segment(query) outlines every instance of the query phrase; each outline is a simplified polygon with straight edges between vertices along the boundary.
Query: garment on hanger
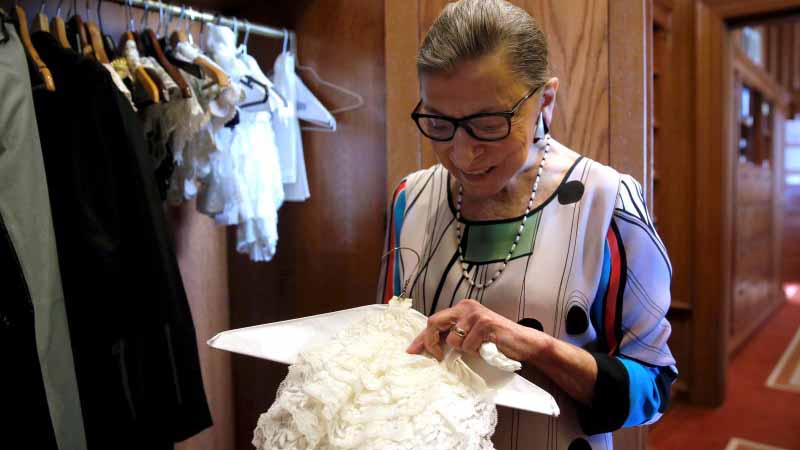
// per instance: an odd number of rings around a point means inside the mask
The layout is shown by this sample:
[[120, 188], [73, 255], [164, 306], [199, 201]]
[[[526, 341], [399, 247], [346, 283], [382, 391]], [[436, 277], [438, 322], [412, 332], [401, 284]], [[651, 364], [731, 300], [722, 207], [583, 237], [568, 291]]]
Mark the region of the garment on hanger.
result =
[[158, 80], [165, 88], [163, 95], [162, 101], [168, 102], [171, 99], [181, 95], [180, 89], [177, 84], [173, 81], [169, 75], [154, 58], [146, 56], [141, 56], [137, 48], [136, 43], [132, 40], [125, 41], [123, 52], [128, 64], [131, 69], [142, 67], [148, 69], [157, 76]]
[[271, 122], [270, 110], [251, 111], [242, 107], [250, 87], [242, 87], [244, 80], [254, 79], [264, 75], [252, 71], [245, 62], [238, 58], [234, 33], [228, 27], [219, 27], [212, 24], [208, 26], [206, 46], [212, 58], [229, 76], [233, 86], [239, 86], [242, 96], [237, 103], [238, 123], [232, 127], [221, 127], [215, 134], [221, 151], [212, 160], [213, 173], [224, 195], [224, 208], [214, 217], [218, 224], [237, 225], [237, 250], [241, 253], [249, 254], [253, 261], [270, 261], [276, 251], [278, 238], [277, 225], [277, 212], [284, 200], [283, 188], [277, 149]]
[[297, 111], [297, 76], [295, 72], [295, 55], [287, 50], [280, 54], [274, 64], [274, 81], [276, 89], [288, 103], [278, 107], [272, 117], [273, 127], [275, 131], [284, 185], [285, 199], [289, 201], [304, 201], [309, 198], [310, 194], [305, 165], [301, 133]]
[[195, 139], [209, 123], [210, 115], [201, 105], [197, 94], [186, 97], [181, 95], [173, 96], [170, 101], [146, 106], [140, 114], [148, 141], [149, 154], [153, 159], [153, 164], [157, 169], [159, 186], [162, 199], [166, 199], [171, 188], [171, 179], [178, 164], [182, 163], [184, 154]]
[[297, 107], [297, 114], [299, 119], [306, 121], [330, 131], [336, 131], [337, 123], [335, 118], [321, 102], [316, 97], [305, 84], [299, 76], [295, 75], [297, 79], [296, 83], [297, 97], [296, 103]]
[[135, 112], [137, 110], [133, 102], [132, 94], [130, 90], [124, 82], [123, 79], [115, 68], [111, 63], [104, 63], [103, 66], [109, 73], [111, 77], [114, 84], [117, 88], [126, 98]]
[[[0, 433], [4, 444], [23, 443], [26, 448], [46, 449], [86, 449], [71, 341], [64, 302], [48, 190], [25, 53], [14, 28], [0, 17], [0, 92], [4, 93], [0, 106], [0, 273], [3, 279], [0, 306], [0, 353], [3, 367], [0, 371]], [[39, 90], [38, 95], [47, 96], [55, 93]]]
[[210, 157], [217, 149], [211, 122], [211, 114], [209, 108], [209, 102], [213, 99], [215, 94], [202, 88], [206, 83], [205, 79], [199, 78], [179, 68], [183, 76], [192, 88], [197, 102], [203, 115], [193, 133], [187, 133], [177, 136], [173, 148], [175, 168], [169, 185], [168, 200], [170, 204], [176, 205], [196, 197], [198, 193], [197, 183], [209, 176], [210, 170]]
[[202, 381], [194, 325], [155, 182], [141, 124], [122, 94], [117, 90], [104, 68], [95, 61], [61, 48], [50, 34], [36, 33], [33, 40], [51, 69], [59, 89], [47, 97], [37, 91], [34, 97], [52, 209], [83, 418], [89, 448], [140, 449], [166, 449], [212, 425]]

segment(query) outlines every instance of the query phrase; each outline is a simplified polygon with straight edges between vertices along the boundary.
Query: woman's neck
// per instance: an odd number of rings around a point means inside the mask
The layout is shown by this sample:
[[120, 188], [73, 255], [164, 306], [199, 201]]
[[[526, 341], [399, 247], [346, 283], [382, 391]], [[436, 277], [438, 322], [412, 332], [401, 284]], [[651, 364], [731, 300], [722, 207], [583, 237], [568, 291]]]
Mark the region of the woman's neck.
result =
[[[520, 216], [526, 211], [538, 170], [542, 153], [536, 146], [532, 146], [530, 155], [524, 166], [515, 176], [510, 179], [502, 189], [491, 197], [482, 197], [470, 196], [468, 192], [462, 193], [462, 218], [473, 220], [495, 220], [511, 218]], [[452, 177], [451, 191], [457, 195], [459, 186], [456, 179]], [[546, 166], [542, 175], [543, 179], [546, 171]], [[537, 205], [539, 202], [539, 194], [537, 193]]]

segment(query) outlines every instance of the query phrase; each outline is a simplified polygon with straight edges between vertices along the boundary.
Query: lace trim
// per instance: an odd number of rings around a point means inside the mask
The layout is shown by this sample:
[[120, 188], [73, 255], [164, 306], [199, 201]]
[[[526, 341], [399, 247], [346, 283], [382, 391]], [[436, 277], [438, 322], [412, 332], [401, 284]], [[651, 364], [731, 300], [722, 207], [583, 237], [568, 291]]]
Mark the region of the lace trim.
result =
[[318, 345], [302, 353], [279, 388], [275, 403], [260, 418], [254, 433], [253, 445], [258, 449], [299, 450], [313, 449], [324, 450], [489, 450], [494, 448], [490, 440], [495, 428], [497, 419], [496, 410], [485, 382], [464, 363], [458, 353], [451, 351], [441, 363], [428, 356], [407, 354], [405, 350], [415, 336], [425, 328], [426, 318], [410, 308], [411, 301], [393, 299], [386, 311], [369, 317], [347, 328], [325, 345]]

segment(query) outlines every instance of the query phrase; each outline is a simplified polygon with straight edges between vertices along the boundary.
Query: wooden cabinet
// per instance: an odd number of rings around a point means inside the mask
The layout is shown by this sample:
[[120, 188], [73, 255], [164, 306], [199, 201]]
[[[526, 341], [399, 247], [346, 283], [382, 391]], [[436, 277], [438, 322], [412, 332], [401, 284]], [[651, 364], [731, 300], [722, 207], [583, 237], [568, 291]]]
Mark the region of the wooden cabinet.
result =
[[776, 177], [780, 176], [781, 171], [774, 158], [782, 151], [779, 137], [774, 134], [779, 127], [774, 96], [770, 95], [768, 83], [771, 77], [763, 68], [751, 61], [739, 47], [741, 35], [735, 30], [732, 34], [735, 49], [734, 54], [733, 75], [734, 83], [733, 136], [731, 152], [734, 159], [733, 188], [733, 200], [734, 218], [732, 243], [734, 256], [731, 279], [731, 297], [729, 307], [729, 353], [736, 352], [779, 305], [782, 301], [777, 282], [780, 270], [778, 266], [780, 246], [775, 213], [780, 201], [780, 193], [776, 189]]

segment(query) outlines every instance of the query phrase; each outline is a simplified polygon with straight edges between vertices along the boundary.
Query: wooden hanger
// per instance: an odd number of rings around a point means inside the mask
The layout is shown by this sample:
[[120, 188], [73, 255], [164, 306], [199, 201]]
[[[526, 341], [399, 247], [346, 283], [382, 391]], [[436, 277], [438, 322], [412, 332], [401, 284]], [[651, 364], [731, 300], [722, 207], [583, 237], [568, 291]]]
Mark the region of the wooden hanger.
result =
[[91, 21], [86, 21], [85, 24], [86, 30], [93, 53], [94, 56], [97, 61], [104, 64], [108, 64], [110, 62], [104, 48], [103, 38], [97, 25]]
[[77, 5], [74, 1], [74, 14], [67, 22], [67, 26], [70, 32], [78, 33], [77, 34], [78, 39], [76, 51], [81, 54], [87, 56], [95, 56], [87, 35], [85, 24], [77, 9]]
[[69, 40], [68, 40], [66, 32], [66, 26], [64, 21], [61, 15], [61, 6], [64, 0], [59, 0], [57, 7], [56, 13], [55, 17], [51, 21], [50, 26], [55, 37], [58, 42], [62, 47], [67, 49], [70, 48]]
[[118, 57], [117, 49], [113, 38], [105, 33], [101, 8], [102, 8], [103, 0], [97, 0], [97, 21], [99, 25], [99, 31], [103, 49], [106, 57], [108, 60], [112, 61]]
[[37, 13], [32, 24], [32, 31], [41, 31], [50, 32], [48, 18], [44, 11], [46, 4], [46, 0], [42, 0], [39, 12]]
[[[199, 56], [193, 59], [193, 63], [198, 65], [210, 77], [212, 84], [216, 84], [222, 87], [226, 87], [230, 85], [230, 81], [227, 75], [220, 67], [212, 63], [206, 58]], [[176, 47], [179, 42], [188, 42], [188, 38], [186, 34], [183, 30], [179, 30], [172, 33], [170, 40], [173, 47]]]
[[[151, 102], [156, 103], [160, 103], [160, 92], [158, 87], [142, 65], [138, 67], [131, 68], [135, 81], [141, 85]], [[133, 33], [129, 31], [121, 35], [120, 46], [121, 51], [124, 52], [126, 41], [135, 41]]]
[[51, 73], [37, 52], [32, 43], [28, 29], [27, 18], [23, 7], [17, 4], [14, 8], [16, 18], [18, 22], [19, 32], [19, 36], [22, 42], [24, 48], [27, 54], [37, 69], [42, 78], [45, 89], [49, 91], [55, 91], [55, 84]]
[[151, 29], [145, 29], [142, 33], [143, 44], [147, 54], [155, 57], [158, 62], [175, 82], [179, 87], [184, 98], [189, 98], [193, 95], [190, 87], [183, 77], [178, 71], [167, 59], [161, 47], [155, 32]]
[[57, 16], [52, 19], [51, 24], [51, 28], [53, 29], [53, 33], [56, 39], [63, 48], [71, 48], [67, 37], [66, 30], [66, 26], [63, 18]]
[[230, 81], [226, 73], [218, 66], [209, 62], [207, 59], [201, 57], [197, 57], [194, 62], [200, 66], [208, 74], [211, 79], [213, 83], [218, 85], [221, 87], [227, 87], [230, 85]]

